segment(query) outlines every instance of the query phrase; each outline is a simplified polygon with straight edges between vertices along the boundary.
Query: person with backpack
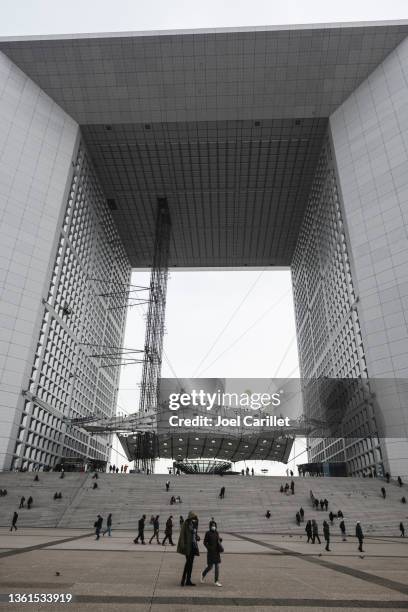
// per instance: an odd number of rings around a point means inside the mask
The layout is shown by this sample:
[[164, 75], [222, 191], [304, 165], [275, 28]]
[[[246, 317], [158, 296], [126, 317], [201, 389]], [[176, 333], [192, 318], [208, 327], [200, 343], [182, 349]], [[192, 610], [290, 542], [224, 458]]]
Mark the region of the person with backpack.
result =
[[210, 528], [206, 533], [204, 539], [204, 545], [207, 550], [207, 566], [202, 572], [200, 581], [203, 583], [206, 575], [210, 572], [214, 565], [214, 578], [215, 586], [220, 587], [223, 585], [219, 582], [219, 565], [221, 562], [221, 554], [224, 550], [221, 543], [223, 539], [219, 536], [216, 525], [212, 524]]
[[181, 582], [181, 586], [195, 586], [191, 579], [194, 560], [195, 556], [199, 556], [198, 542], [200, 538], [197, 532], [198, 528], [198, 517], [194, 512], [190, 511], [187, 518], [184, 522], [181, 528], [177, 548], [177, 552], [185, 556], [186, 560], [183, 571]]
[[149, 542], [150, 545], [152, 541], [155, 537], [156, 539], [158, 544], [160, 544], [159, 537], [159, 515], [156, 515], [156, 516], [153, 521], [153, 534], [150, 539]]

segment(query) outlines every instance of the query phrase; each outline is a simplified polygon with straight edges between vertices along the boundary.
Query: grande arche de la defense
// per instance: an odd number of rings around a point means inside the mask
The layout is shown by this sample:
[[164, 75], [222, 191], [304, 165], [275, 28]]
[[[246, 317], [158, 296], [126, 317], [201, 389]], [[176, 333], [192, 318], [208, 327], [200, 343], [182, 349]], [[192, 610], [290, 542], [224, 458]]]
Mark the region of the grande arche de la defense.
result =
[[[212, 458], [235, 462], [242, 459], [288, 460], [294, 438], [283, 433], [237, 436], [218, 432], [195, 434], [158, 433], [157, 393], [162, 354], [168, 269], [291, 269], [305, 418], [321, 418], [322, 388], [315, 381], [371, 381], [377, 391], [363, 397], [359, 391], [335, 396], [343, 420], [334, 437], [309, 437], [309, 462], [345, 463], [349, 475], [408, 475], [408, 194], [408, 21], [196, 30], [10, 37], [0, 39], [1, 350], [0, 469], [47, 470], [63, 464], [107, 466], [114, 435], [118, 435], [129, 460], [145, 465], [159, 457], [174, 460]], [[141, 405], [131, 417], [116, 419], [120, 365], [142, 363]], [[127, 309], [138, 302], [148, 304], [146, 339], [136, 339], [132, 348], [122, 346]], [[151, 268], [149, 288], [131, 285], [131, 270]]]

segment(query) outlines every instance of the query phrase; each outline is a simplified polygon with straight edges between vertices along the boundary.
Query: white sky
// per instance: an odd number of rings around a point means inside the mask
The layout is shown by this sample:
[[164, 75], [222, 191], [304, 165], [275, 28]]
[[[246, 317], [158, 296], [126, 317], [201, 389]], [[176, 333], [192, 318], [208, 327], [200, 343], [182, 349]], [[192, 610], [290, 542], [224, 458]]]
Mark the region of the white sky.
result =
[[201, 28], [313, 23], [404, 19], [408, 18], [408, 0], [390, 0], [381, 2], [370, 0], [250, 0], [32, 0], [0, 0], [0, 36], [16, 35], [150, 30], [155, 29], [168, 29]]
[[[173, 272], [169, 282], [165, 355], [178, 377], [191, 377], [207, 352], [211, 350], [200, 368], [199, 375], [210, 377], [263, 377], [297, 375], [297, 352], [294, 338], [295, 330], [289, 272], [268, 271], [264, 273], [248, 271], [227, 273], [219, 272], [194, 273]], [[0, 36], [45, 34], [227, 27], [408, 19], [408, 0], [391, 0], [376, 3], [371, 0], [286, 0], [282, 2], [270, 0], [14, 0], [0, 0]], [[134, 366], [123, 370], [120, 386], [119, 404], [125, 412], [134, 412], [137, 406], [137, 386], [140, 376], [140, 367]], [[144, 342], [144, 318], [139, 308], [129, 311], [125, 346], [142, 349]], [[148, 284], [148, 274], [138, 272], [132, 281], [137, 284]], [[213, 344], [244, 297], [245, 302], [212, 348]], [[162, 375], [172, 377], [173, 373], [165, 358]], [[269, 473], [284, 473], [286, 467], [277, 465], [271, 468]], [[298, 440], [292, 457], [305, 447], [303, 440]], [[126, 462], [114, 452], [113, 461], [119, 464]], [[305, 460], [305, 454], [295, 462]]]
[[[222, 271], [194, 272], [171, 271], [169, 281], [166, 314], [166, 332], [164, 344], [163, 377], [189, 378], [193, 376], [221, 378], [248, 378], [295, 377], [299, 375], [290, 271], [271, 271], [269, 267], [265, 270], [220, 272]], [[119, 391], [119, 411], [128, 414], [136, 411], [138, 404], [138, 385], [141, 375], [141, 365], [125, 367], [122, 372]], [[145, 319], [146, 307], [139, 306], [129, 310], [124, 345], [131, 348], [142, 348], [144, 344]], [[235, 464], [236, 469], [253, 465], [256, 472], [266, 467], [270, 474], [285, 474], [286, 466], [264, 462], [249, 462], [245, 465]], [[149, 272], [133, 272], [132, 284], [149, 286]], [[297, 440], [292, 456], [299, 454], [305, 447], [305, 440]], [[127, 461], [114, 451], [112, 460], [117, 466]], [[161, 461], [156, 466], [156, 471], [164, 471], [168, 463]], [[295, 463], [306, 461], [306, 455], [298, 458]]]

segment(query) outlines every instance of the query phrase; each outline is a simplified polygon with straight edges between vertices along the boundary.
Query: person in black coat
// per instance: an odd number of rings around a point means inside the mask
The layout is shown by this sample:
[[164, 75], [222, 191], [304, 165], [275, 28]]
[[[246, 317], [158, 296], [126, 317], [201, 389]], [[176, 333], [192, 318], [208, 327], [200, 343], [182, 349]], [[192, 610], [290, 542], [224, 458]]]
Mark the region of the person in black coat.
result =
[[31, 509], [32, 503], [33, 505], [33, 500], [32, 496], [30, 496], [27, 501], [27, 508], [30, 509]]
[[314, 520], [312, 520], [312, 543], [314, 544], [317, 538], [319, 544], [321, 544], [321, 542], [318, 531], [318, 526], [316, 521]]
[[324, 538], [326, 542], [326, 546], [325, 549], [326, 551], [330, 551], [329, 545], [330, 543], [330, 532], [329, 525], [326, 520], [323, 523], [323, 532]]
[[402, 522], [401, 521], [399, 526], [400, 532], [400, 537], [405, 537], [405, 528]]
[[384, 487], [381, 488], [381, 493], [384, 500], [386, 497], [386, 491]]
[[134, 543], [138, 545], [139, 537], [143, 545], [144, 543], [145, 545], [144, 536], [144, 529], [145, 525], [146, 515], [144, 515], [139, 519], [138, 524], [138, 536], [134, 539]]
[[364, 552], [362, 548], [363, 542], [364, 537], [360, 522], [358, 520], [356, 524], [356, 529], [355, 534], [358, 539], [359, 543], [359, 545], [358, 549], [360, 552]]
[[11, 531], [12, 531], [14, 527], [14, 530], [17, 530], [17, 526], [16, 526], [18, 518], [18, 513], [15, 511], [12, 518], [12, 524], [10, 530]]
[[163, 547], [165, 544], [167, 539], [168, 539], [171, 546], [175, 546], [172, 540], [173, 518], [173, 517], [174, 516], [170, 515], [166, 522], [165, 529], [165, 536], [162, 543]]
[[312, 541], [312, 525], [310, 520], [308, 520], [305, 527], [305, 531], [307, 535], [307, 543], [310, 541]]
[[177, 552], [186, 558], [181, 581], [181, 586], [195, 586], [191, 579], [194, 560], [195, 556], [199, 556], [198, 541], [199, 543], [200, 538], [197, 532], [198, 530], [198, 516], [192, 511], [190, 511], [180, 530], [179, 538], [177, 548]]
[[342, 540], [345, 541], [346, 541], [346, 529], [344, 520], [342, 520], [339, 525], [342, 536]]
[[149, 541], [149, 543], [150, 545], [152, 541], [155, 537], [157, 541], [157, 544], [160, 544], [159, 537], [159, 515], [156, 515], [153, 522], [153, 534], [151, 537]]
[[20, 502], [19, 508], [24, 508], [25, 498], [26, 497], [22, 496]]
[[219, 565], [221, 562], [221, 553], [224, 551], [221, 543], [222, 539], [219, 535], [216, 528], [213, 524], [210, 529], [206, 533], [204, 539], [204, 545], [207, 550], [207, 567], [203, 571], [201, 575], [201, 582], [204, 582], [205, 577], [211, 570], [214, 565], [215, 576], [214, 577], [216, 586], [221, 587], [222, 585], [219, 581]]
[[403, 483], [401, 478], [402, 477], [398, 476], [397, 481], [399, 486], [402, 487]]
[[96, 522], [94, 524], [95, 530], [96, 540], [99, 540], [100, 536], [100, 533], [102, 528], [103, 520], [102, 516], [98, 514]]
[[304, 510], [302, 506], [299, 511], [300, 516], [302, 523], [304, 520]]

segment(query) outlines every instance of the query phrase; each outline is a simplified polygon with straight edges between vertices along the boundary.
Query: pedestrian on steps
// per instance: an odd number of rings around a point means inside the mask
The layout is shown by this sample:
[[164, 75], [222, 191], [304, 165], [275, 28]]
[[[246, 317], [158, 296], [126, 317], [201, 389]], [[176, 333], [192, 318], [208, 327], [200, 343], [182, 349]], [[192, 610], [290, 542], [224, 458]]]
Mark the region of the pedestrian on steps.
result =
[[362, 548], [363, 544], [364, 535], [362, 529], [361, 525], [359, 521], [357, 521], [356, 526], [355, 534], [358, 539], [359, 543], [359, 545], [358, 549], [360, 552], [364, 552]]
[[342, 540], [345, 541], [346, 541], [346, 529], [344, 520], [342, 520], [339, 525], [342, 536]]
[[150, 539], [149, 542], [150, 545], [152, 541], [155, 537], [156, 539], [158, 544], [160, 544], [159, 537], [159, 515], [156, 515], [153, 522], [153, 534]]
[[100, 538], [100, 533], [102, 528], [103, 520], [102, 516], [98, 514], [97, 517], [97, 519], [94, 524], [95, 530], [96, 540], [99, 540]]
[[312, 544], [314, 544], [316, 540], [317, 539], [320, 545], [321, 543], [321, 542], [318, 531], [318, 526], [316, 520], [313, 519], [312, 522]]
[[386, 491], [384, 487], [381, 488], [381, 493], [384, 500], [386, 497]]
[[400, 532], [400, 537], [405, 537], [405, 530], [404, 526], [402, 522], [401, 521], [399, 527], [401, 534]]
[[305, 531], [307, 535], [307, 542], [308, 544], [310, 540], [311, 541], [313, 542], [312, 537], [312, 525], [310, 520], [308, 520], [306, 524]]
[[326, 551], [330, 551], [329, 545], [330, 543], [330, 532], [329, 525], [326, 520], [324, 520], [323, 525], [323, 532], [324, 538], [326, 542], [326, 546], [325, 549]]
[[167, 539], [168, 539], [171, 546], [175, 546], [172, 540], [173, 518], [173, 517], [174, 516], [170, 515], [166, 522], [165, 529], [165, 536], [162, 543], [163, 547], [165, 544]]
[[110, 538], [111, 537], [112, 521], [112, 514], [110, 513], [107, 518], [106, 528], [103, 532], [103, 537], [107, 532]]
[[10, 530], [10, 531], [14, 530], [12, 529], [17, 530], [17, 524], [18, 516], [19, 516], [17, 512], [15, 511], [12, 518], [12, 522]]
[[134, 540], [134, 544], [138, 544], [140, 538], [142, 544], [144, 545], [145, 544], [144, 537], [144, 532], [146, 516], [145, 514], [139, 519], [138, 524], [138, 535]]

